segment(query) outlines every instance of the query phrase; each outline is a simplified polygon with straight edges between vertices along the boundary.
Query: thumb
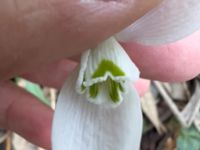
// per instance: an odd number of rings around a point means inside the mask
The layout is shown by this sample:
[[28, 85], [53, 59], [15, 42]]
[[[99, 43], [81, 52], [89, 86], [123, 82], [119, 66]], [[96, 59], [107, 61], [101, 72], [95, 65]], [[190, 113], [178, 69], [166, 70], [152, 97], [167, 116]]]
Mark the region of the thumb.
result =
[[0, 25], [0, 43], [1, 47], [0, 64], [0, 79], [10, 77], [31, 69], [40, 65], [44, 65], [56, 60], [72, 56], [97, 44], [104, 39], [114, 34], [130, 24], [143, 15], [162, 0], [149, 0], [147, 3], [146, 0], [98, 0], [91, 2], [87, 2], [90, 0], [84, 0], [80, 1], [76, 0], [36, 0], [32, 1], [20, 0], [16, 0], [14, 5], [9, 2], [11, 1], [2, 0], [0, 6], [0, 16], [1, 20]]

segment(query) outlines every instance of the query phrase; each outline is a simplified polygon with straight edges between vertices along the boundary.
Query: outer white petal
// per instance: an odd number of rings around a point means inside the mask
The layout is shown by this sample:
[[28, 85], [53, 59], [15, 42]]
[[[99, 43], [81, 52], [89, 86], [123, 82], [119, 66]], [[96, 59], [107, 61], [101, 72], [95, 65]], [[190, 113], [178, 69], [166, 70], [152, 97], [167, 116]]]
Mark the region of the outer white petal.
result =
[[82, 97], [75, 92], [75, 80], [77, 77], [77, 75], [72, 75], [66, 82], [60, 93], [54, 117], [53, 124], [52, 140], [53, 144], [53, 150], [138, 150], [140, 143], [142, 131], [142, 117], [139, 98], [135, 90], [131, 88], [127, 97], [120, 106], [114, 109], [107, 109], [98, 105], [92, 104]]
[[200, 28], [200, 1], [198, 0], [164, 0], [160, 5], [152, 10], [143, 17], [121, 32], [116, 36], [118, 36], [118, 40], [123, 41], [134, 41], [145, 44], [164, 44], [177, 41], [178, 40], [183, 38], [196, 31]]

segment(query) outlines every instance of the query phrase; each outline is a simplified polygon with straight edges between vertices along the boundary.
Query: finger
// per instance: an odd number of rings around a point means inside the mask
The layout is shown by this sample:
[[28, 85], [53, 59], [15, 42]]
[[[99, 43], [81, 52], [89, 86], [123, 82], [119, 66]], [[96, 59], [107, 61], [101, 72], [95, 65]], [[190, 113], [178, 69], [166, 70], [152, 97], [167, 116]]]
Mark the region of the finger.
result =
[[[134, 43], [130, 43], [122, 44], [139, 68], [143, 77], [152, 79], [156, 80], [169, 81], [175, 81], [175, 82], [188, 80], [194, 77], [199, 74], [200, 70], [200, 62], [198, 61], [200, 56], [200, 51], [199, 49], [200, 45], [199, 41], [200, 37], [200, 30], [194, 34], [176, 43], [171, 44], [163, 46], [158, 46], [154, 47], [150, 46], [145, 46]], [[59, 64], [57, 64], [56, 67], [50, 65], [48, 68], [48, 72], [46, 69], [42, 70], [35, 71], [34, 73], [28, 74], [27, 78], [33, 81], [46, 85], [58, 88], [60, 88], [63, 82], [71, 71], [75, 66], [71, 61], [72, 66], [66, 61]], [[76, 62], [80, 57], [76, 57]]]
[[63, 86], [62, 85], [67, 78], [68, 75], [76, 68], [77, 64], [77, 62], [68, 60], [65, 59], [65, 60], [58, 61], [45, 66], [46, 67], [39, 67], [39, 68], [27, 73], [22, 74], [21, 77], [22, 77], [31, 81], [34, 82], [38, 83], [45, 86], [52, 87], [58, 89], [59, 89]]
[[161, 46], [146, 46], [134, 43], [124, 43], [123, 45], [133, 60], [139, 68], [142, 74], [142, 77], [146, 78], [151, 79], [166, 81], [183, 81], [188, 80], [195, 77], [196, 76], [200, 73], [200, 60], [199, 62], [200, 54], [200, 41], [199, 43], [200, 35], [200, 31], [199, 31], [194, 34], [182, 40], [172, 44]]
[[[189, 80], [193, 78], [199, 74], [200, 72], [200, 61], [198, 61], [200, 57], [200, 41], [199, 43], [200, 35], [200, 31], [197, 31], [197, 32], [186, 38], [175, 43], [170, 44], [161, 46], [146, 46], [135, 43], [122, 43], [122, 45], [127, 51], [132, 59], [137, 65], [139, 68], [141, 72], [142, 77], [155, 80], [158, 80], [170, 82], [176, 82]], [[78, 61], [80, 58], [80, 56], [73, 57], [73, 61], [74, 60]]]
[[12, 84], [13, 83], [5, 82], [0, 84], [0, 126], [16, 132], [27, 139], [35, 144], [43, 147], [47, 149], [50, 149], [51, 145], [50, 141], [51, 131], [51, 126], [53, 111], [48, 107], [43, 104], [42, 104], [34, 97], [30, 94]]
[[104, 39], [106, 39], [130, 24], [160, 2], [162, 0], [149, 0], [148, 2], [145, 0], [136, 1], [130, 0], [110, 0], [108, 1], [100, 0], [89, 2], [74, 0], [42, 0], [29, 1], [23, 0], [17, 1], [13, 4], [5, 0], [2, 0], [0, 7], [1, 12], [0, 15], [1, 20], [0, 37], [1, 52], [0, 59], [2, 63], [0, 63], [0, 79], [8, 78], [29, 69], [50, 63], [51, 62], [80, 53], [82, 51], [92, 47]]
[[149, 90], [150, 84], [150, 80], [148, 80], [140, 78], [137, 82], [134, 83], [134, 85], [140, 96], [144, 96], [147, 91]]

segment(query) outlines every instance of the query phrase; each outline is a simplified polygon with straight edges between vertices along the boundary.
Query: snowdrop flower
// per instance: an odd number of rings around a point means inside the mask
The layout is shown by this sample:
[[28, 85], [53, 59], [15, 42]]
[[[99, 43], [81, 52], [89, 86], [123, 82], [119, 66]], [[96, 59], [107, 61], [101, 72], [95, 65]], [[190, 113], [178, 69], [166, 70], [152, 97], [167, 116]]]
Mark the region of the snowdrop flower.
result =
[[[114, 38], [110, 38], [98, 45], [98, 46], [87, 51], [82, 55], [79, 67], [66, 81], [60, 93], [54, 117], [52, 134], [53, 150], [139, 150], [142, 131], [142, 116], [138, 94], [131, 83], [139, 78], [139, 72], [137, 68]], [[200, 5], [199, 0], [165, 0], [158, 6], [117, 35], [118, 40], [123, 41], [134, 41], [146, 44], [162, 44], [176, 41], [190, 34], [200, 28]]]
[[119, 150], [139, 149], [142, 130], [142, 115], [140, 105], [139, 96], [131, 83], [139, 78], [139, 71], [120, 45], [114, 38], [109, 38], [109, 39], [100, 44], [95, 48], [87, 51], [83, 54], [81, 59], [80, 68], [74, 72], [72, 76], [68, 78], [60, 94], [54, 118], [53, 131], [53, 150]]

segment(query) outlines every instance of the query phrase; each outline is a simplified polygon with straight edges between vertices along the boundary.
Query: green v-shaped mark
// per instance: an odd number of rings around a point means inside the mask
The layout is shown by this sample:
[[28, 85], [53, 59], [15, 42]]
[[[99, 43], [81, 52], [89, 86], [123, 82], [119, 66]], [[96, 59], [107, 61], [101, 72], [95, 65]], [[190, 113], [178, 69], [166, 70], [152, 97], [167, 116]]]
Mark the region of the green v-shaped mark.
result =
[[105, 60], [102, 60], [98, 67], [92, 76], [92, 78], [104, 77], [102, 76], [104, 76], [106, 72], [110, 72], [113, 76], [125, 76], [125, 73], [115, 64], [111, 61], [109, 60], [103, 59]]

